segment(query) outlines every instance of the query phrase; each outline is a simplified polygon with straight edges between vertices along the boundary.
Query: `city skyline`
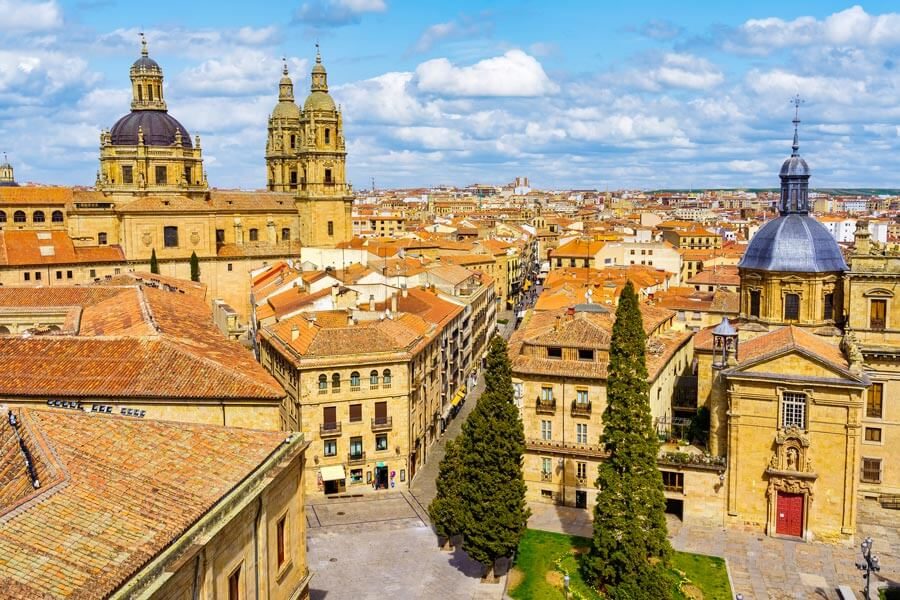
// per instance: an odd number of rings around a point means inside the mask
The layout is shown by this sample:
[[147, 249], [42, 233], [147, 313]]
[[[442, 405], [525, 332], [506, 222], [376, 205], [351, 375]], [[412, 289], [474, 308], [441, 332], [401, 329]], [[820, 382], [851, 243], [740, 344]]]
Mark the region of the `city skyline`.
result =
[[401, 2], [358, 0], [292, 2], [261, 14], [246, 6], [211, 12], [209, 4], [159, 3], [156, 19], [117, 2], [0, 2], [0, 141], [22, 182], [92, 185], [100, 132], [129, 110], [128, 66], [139, 55], [139, 31], [147, 33], [151, 53], [165, 71], [168, 108], [192, 133], [201, 135], [210, 184], [219, 187], [263, 187], [266, 118], [276, 102], [282, 55], [286, 57], [300, 99], [307, 93], [315, 42], [320, 41], [333, 95], [345, 112], [349, 179], [357, 187], [396, 187], [503, 182], [524, 174], [538, 187], [633, 188], [776, 187], [778, 165], [790, 151], [793, 94], [802, 94], [800, 152], [810, 161], [813, 187], [895, 187], [900, 113], [890, 100], [900, 83], [895, 67], [900, 41], [900, 14], [888, 12], [889, 3], [810, 3], [786, 7], [767, 2], [748, 8], [697, 6], [670, 8], [652, 1], [616, 14], [591, 6], [563, 2], [549, 14], [537, 3], [494, 3], [487, 10], [470, 2], [415, 11]]

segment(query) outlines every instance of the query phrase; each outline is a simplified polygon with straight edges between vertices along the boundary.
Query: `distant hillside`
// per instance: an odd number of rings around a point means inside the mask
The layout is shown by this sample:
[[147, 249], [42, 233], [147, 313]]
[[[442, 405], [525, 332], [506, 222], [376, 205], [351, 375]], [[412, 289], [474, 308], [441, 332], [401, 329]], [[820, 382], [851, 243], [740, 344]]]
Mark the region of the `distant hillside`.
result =
[[[900, 188], [811, 188], [812, 191], [834, 195], [900, 195]], [[662, 193], [694, 193], [710, 191], [737, 191], [752, 192], [756, 193], [761, 192], [775, 192], [781, 188], [701, 188], [699, 189], [664, 189], [654, 190], [647, 192], [651, 194]]]

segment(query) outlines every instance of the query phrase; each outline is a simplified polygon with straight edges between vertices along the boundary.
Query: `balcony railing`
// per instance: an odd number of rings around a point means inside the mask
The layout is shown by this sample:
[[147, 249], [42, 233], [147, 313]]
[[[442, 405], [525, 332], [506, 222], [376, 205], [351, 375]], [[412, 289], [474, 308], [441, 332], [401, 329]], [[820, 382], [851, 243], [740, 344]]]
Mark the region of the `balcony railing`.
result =
[[341, 425], [340, 421], [333, 423], [324, 423], [320, 425], [320, 437], [333, 437], [340, 436], [342, 432]]
[[556, 411], [556, 400], [552, 398], [549, 399], [538, 396], [536, 400], [536, 404], [535, 408], [537, 413], [550, 414], [554, 414]]
[[576, 476], [576, 484], [579, 486], [586, 486], [587, 484], [587, 479], [586, 477], [582, 477]]
[[378, 418], [373, 418], [371, 421], [371, 427], [372, 431], [384, 431], [392, 429], [392, 419], [391, 415], [386, 417]]
[[571, 409], [571, 413], [573, 417], [590, 417], [592, 412], [592, 407], [591, 402], [580, 402], [576, 400], [572, 402]]
[[348, 456], [348, 464], [351, 465], [364, 464], [366, 461], [366, 454], [363, 450], [363, 452], [357, 454], [349, 453]]
[[541, 481], [551, 482], [553, 477], [552, 476], [552, 472], [548, 472], [542, 471], [541, 474]]

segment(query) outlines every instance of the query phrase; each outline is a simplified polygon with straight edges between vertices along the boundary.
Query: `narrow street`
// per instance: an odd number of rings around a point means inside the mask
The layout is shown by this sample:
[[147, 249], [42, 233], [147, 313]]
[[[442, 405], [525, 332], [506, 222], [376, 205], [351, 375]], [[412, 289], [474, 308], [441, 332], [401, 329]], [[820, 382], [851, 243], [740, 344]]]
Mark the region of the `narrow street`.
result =
[[[440, 463], [444, 456], [447, 441], [458, 436], [461, 431], [462, 424], [471, 412], [484, 389], [484, 379], [482, 371], [479, 375], [476, 385], [467, 395], [464, 403], [457, 416], [453, 419], [442, 437], [429, 448], [427, 462], [417, 473], [409, 492], [422, 509], [422, 514], [427, 514], [427, 507], [436, 494], [436, 482]], [[515, 330], [515, 315], [513, 311], [502, 311], [498, 317], [508, 319], [505, 325], [498, 324], [498, 330], [507, 341]]]

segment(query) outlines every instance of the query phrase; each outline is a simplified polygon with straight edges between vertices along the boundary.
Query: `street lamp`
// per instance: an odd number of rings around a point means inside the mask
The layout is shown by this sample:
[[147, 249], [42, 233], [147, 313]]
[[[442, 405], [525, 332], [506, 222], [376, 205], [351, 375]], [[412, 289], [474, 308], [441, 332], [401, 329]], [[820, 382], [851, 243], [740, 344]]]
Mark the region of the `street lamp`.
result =
[[565, 596], [566, 600], [568, 600], [569, 586], [570, 581], [570, 577], [567, 573], [564, 577], [564, 584]]
[[879, 558], [871, 554], [873, 543], [872, 537], [866, 537], [861, 544], [861, 549], [863, 560], [854, 564], [858, 569], [865, 572], [864, 578], [866, 582], [865, 587], [865, 599], [868, 600], [870, 597], [870, 589], [871, 573], [880, 571]]

